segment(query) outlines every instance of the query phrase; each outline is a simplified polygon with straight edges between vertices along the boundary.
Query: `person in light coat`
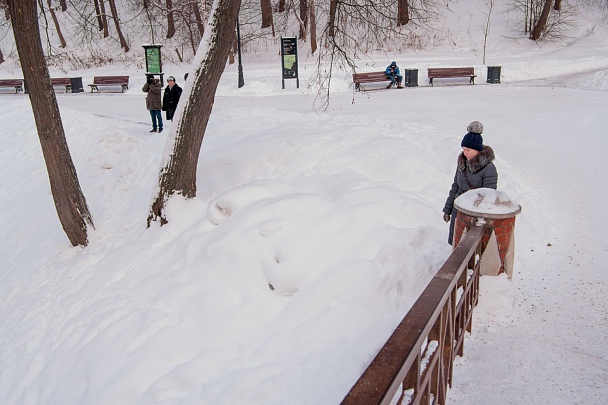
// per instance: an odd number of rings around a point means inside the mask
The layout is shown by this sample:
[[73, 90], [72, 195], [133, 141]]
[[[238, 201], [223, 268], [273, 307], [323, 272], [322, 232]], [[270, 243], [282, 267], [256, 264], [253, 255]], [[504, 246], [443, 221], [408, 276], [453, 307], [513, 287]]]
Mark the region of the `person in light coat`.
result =
[[443, 218], [445, 222], [450, 222], [450, 226], [448, 239], [448, 243], [452, 246], [456, 212], [454, 205], [455, 199], [462, 194], [472, 189], [479, 188], [487, 188], [496, 189], [498, 180], [497, 170], [493, 162], [495, 158], [494, 151], [490, 146], [484, 145], [482, 136], [483, 126], [479, 121], [472, 121], [467, 128], [467, 133], [463, 138], [461, 145], [463, 152], [458, 156], [457, 163], [457, 168], [454, 177], [453, 183], [450, 190], [443, 209]]

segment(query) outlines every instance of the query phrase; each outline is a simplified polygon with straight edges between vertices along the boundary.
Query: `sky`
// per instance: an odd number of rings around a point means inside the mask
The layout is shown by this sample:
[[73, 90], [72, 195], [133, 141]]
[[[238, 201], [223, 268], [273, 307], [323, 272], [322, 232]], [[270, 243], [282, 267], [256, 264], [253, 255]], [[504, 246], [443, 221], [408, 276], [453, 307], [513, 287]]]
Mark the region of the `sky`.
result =
[[[307, 86], [315, 67], [314, 57], [300, 55], [300, 89], [291, 79], [282, 90], [278, 54], [244, 56], [245, 87], [238, 89], [237, 66], [229, 65], [222, 77], [202, 147], [197, 174], [197, 198], [173, 198], [167, 207], [168, 225], [145, 227], [167, 143], [176, 123], [166, 123], [164, 133], [153, 134], [143, 94], [144, 72], [133, 67], [109, 65], [98, 71], [50, 72], [54, 75], [81, 76], [86, 88], [96, 74], [130, 74], [128, 92], [57, 94], [68, 143], [95, 225], [86, 248], [71, 247], [58, 221], [27, 95], [0, 93], [0, 207], [0, 404], [338, 404], [450, 253], [442, 209], [452, 181], [461, 140], [471, 120], [484, 123], [484, 143], [495, 149], [499, 191], [523, 207], [516, 220], [514, 276], [482, 277], [479, 306], [474, 310], [473, 329], [464, 342], [464, 356], [456, 360], [448, 404], [598, 403], [608, 396], [607, 218], [605, 177], [608, 121], [608, 29], [596, 14], [593, 26], [580, 26], [570, 39], [539, 45], [500, 28], [505, 15], [497, 12], [489, 40], [488, 65], [501, 65], [501, 84], [487, 84], [480, 49], [482, 43], [480, 2], [456, 2], [469, 20], [453, 32], [455, 43], [422, 51], [374, 56], [375, 65], [361, 70], [381, 70], [394, 59], [401, 68], [419, 69], [419, 87], [355, 93], [348, 73], [336, 72], [328, 111], [316, 111]], [[474, 86], [463, 80], [436, 80], [434, 88], [426, 85], [426, 67], [474, 66], [478, 76]], [[20, 77], [19, 68], [10, 62], [0, 65], [0, 78]], [[182, 85], [187, 65], [164, 67]]]

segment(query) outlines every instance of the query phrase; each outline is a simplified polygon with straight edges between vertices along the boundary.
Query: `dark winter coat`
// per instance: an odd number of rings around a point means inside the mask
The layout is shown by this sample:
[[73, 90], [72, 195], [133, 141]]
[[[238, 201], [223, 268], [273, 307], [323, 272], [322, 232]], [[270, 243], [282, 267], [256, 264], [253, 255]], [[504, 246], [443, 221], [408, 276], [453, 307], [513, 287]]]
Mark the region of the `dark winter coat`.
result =
[[468, 162], [463, 152], [458, 156], [457, 169], [455, 174], [453, 183], [443, 209], [444, 213], [451, 215], [450, 231], [448, 241], [452, 245], [454, 225], [456, 214], [454, 207], [454, 202], [457, 197], [471, 189], [480, 188], [486, 188], [497, 189], [498, 176], [496, 168], [493, 162], [495, 156], [492, 148], [484, 145], [484, 149], [477, 155]]
[[178, 104], [182, 91], [181, 87], [176, 84], [172, 86], [167, 86], [164, 91], [163, 102], [163, 110], [167, 112], [167, 119], [171, 120]]
[[161, 97], [162, 87], [158, 79], [154, 79], [152, 83], [146, 82], [143, 87], [142, 90], [147, 93], [146, 100], [146, 106], [147, 110], [161, 110]]

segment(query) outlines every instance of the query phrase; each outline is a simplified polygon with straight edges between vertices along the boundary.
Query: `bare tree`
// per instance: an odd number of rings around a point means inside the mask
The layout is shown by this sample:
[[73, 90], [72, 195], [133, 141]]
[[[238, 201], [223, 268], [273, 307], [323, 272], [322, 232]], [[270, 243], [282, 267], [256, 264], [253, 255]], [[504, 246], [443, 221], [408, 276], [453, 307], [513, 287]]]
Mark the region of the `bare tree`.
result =
[[56, 210], [65, 233], [73, 246], [88, 244], [87, 226], [93, 227], [93, 222], [84, 196], [81, 190], [67, 144], [58, 106], [40, 40], [36, 0], [7, 0], [12, 22], [12, 26], [24, 78], [27, 84], [30, 101], [47, 169]]
[[262, 21], [261, 28], [267, 28], [273, 26], [272, 5], [270, 0], [261, 0], [261, 11]]
[[307, 37], [308, 19], [309, 12], [308, 11], [308, 5], [307, 0], [300, 0], [300, 38], [305, 41], [306, 41]]
[[[48, 8], [50, 13], [59, 39], [61, 44], [60, 47], [62, 48], [66, 48], [67, 44], [61, 30], [61, 28], [55, 12], [52, 6], [51, 1], [52, 0], [47, 0]], [[43, 13], [44, 13], [44, 10], [42, 2], [40, 0], [40, 6]]]
[[316, 19], [315, 0], [311, 0], [309, 7], [310, 21], [310, 38], [311, 54], [315, 53], [317, 49], [317, 30]]
[[201, 37], [203, 36], [204, 32], [204, 23], [197, 2], [192, 2], [194, 3], [191, 3], [192, 8], [195, 18], [199, 33]]
[[99, 28], [100, 31], [103, 30], [103, 26], [104, 27], [99, 6], [98, 0], [94, 0], [94, 5], [96, 16], [97, 21]]
[[486, 0], [487, 11], [486, 16], [486, 23], [484, 27], [483, 28], [484, 37], [483, 56], [483, 63], [485, 66], [486, 62], [486, 58], [487, 40], [490, 30], [490, 21], [494, 3], [495, 0]]
[[530, 34], [530, 40], [539, 40], [545, 28], [553, 2], [553, 0], [545, 0], [545, 3], [539, 19], [532, 30]]
[[166, 38], [172, 38], [175, 34], [176, 29], [175, 31], [174, 13], [172, 0], [166, 0], [167, 16], [167, 33]]
[[168, 161], [164, 163], [159, 176], [159, 188], [157, 197], [153, 201], [147, 221], [149, 226], [152, 221], [160, 221], [161, 225], [167, 222], [164, 212], [166, 202], [173, 194], [179, 194], [186, 198], [196, 197], [196, 171], [201, 147], [207, 124], [212, 110], [215, 94], [220, 77], [223, 72], [234, 36], [237, 17], [240, 7], [241, 0], [215, 0], [208, 25], [195, 59], [200, 65], [195, 69], [192, 87], [186, 87], [187, 95], [187, 101], [179, 107], [176, 113], [177, 123], [168, 140], [169, 146], [172, 151]]
[[110, 6], [112, 17], [114, 21], [118, 36], [119, 36], [120, 43], [125, 52], [129, 52], [129, 47], [123, 35], [120, 25], [120, 20], [118, 16], [118, 14], [115, 3], [115, 0], [108, 0]]
[[561, 8], [562, 0], [555, 0], [554, 6], [554, 10], [559, 11], [561, 11]]
[[398, 10], [397, 25], [404, 25], [408, 23], [410, 19], [409, 16], [409, 4], [408, 0], [398, 0]]
[[99, 0], [99, 4], [101, 11], [101, 16], [103, 24], [103, 37], [106, 38], [109, 36], [109, 31], [107, 17], [104, 0]]

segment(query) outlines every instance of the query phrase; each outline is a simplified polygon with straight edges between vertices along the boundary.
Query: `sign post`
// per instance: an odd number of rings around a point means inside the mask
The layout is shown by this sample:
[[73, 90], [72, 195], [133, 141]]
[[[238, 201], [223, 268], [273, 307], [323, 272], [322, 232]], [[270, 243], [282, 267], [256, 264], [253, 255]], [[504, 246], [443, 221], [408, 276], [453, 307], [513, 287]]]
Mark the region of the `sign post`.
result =
[[285, 79], [296, 79], [297, 88], [299, 88], [298, 66], [297, 55], [297, 37], [281, 37], [281, 52], [282, 74], [282, 88], [285, 89]]
[[162, 68], [161, 49], [162, 45], [142, 45], [145, 51], [146, 69], [146, 75], [160, 75], [160, 80], [163, 84], [163, 79], [164, 73], [162, 72]]

